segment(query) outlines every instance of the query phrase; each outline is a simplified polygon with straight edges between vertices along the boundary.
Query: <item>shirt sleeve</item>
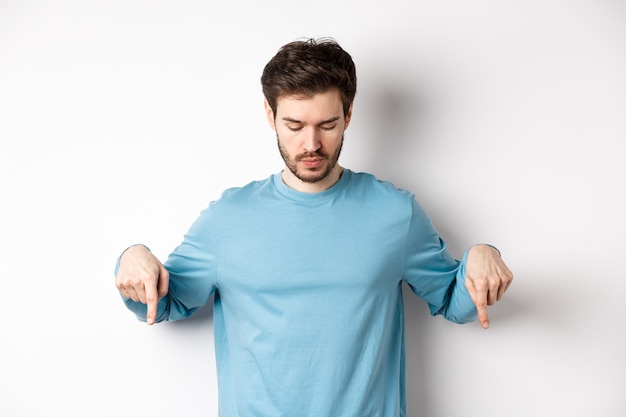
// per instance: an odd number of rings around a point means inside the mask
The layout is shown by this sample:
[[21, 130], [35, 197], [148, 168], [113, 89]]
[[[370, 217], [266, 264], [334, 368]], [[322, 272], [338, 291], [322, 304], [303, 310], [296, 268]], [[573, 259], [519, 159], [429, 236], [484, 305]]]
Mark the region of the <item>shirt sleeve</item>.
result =
[[[190, 317], [194, 312], [207, 303], [210, 297], [216, 289], [217, 262], [215, 241], [213, 237], [212, 228], [211, 205], [200, 214], [200, 215], [192, 225], [181, 243], [169, 256], [163, 266], [169, 271], [169, 283], [168, 294], [159, 301], [156, 322], [180, 320]], [[146, 321], [147, 306], [142, 303], [123, 298], [125, 304], [137, 317], [141, 321]], [[116, 266], [116, 273], [119, 266], [119, 257]]]
[[414, 200], [407, 241], [407, 247], [405, 271], [404, 278], [414, 293], [428, 303], [431, 315], [442, 315], [448, 320], [458, 323], [465, 323], [475, 320], [477, 315], [475, 306], [465, 285], [465, 266], [467, 258], [467, 251], [460, 262], [450, 255], [445, 242], [441, 238], [423, 209]]

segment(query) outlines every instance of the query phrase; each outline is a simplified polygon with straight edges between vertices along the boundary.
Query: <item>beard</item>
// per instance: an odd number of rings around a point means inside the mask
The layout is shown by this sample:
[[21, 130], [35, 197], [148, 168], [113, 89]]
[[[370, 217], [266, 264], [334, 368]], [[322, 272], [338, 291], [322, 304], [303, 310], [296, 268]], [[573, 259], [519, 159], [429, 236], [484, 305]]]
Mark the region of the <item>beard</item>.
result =
[[[281, 156], [287, 167], [296, 178], [306, 183], [315, 183], [323, 180], [329, 175], [337, 164], [343, 145], [344, 137], [342, 136], [341, 141], [335, 152], [331, 155], [321, 150], [314, 152], [306, 152], [292, 157], [282, 145], [277, 134], [277, 143]], [[299, 170], [298, 167], [298, 162], [307, 158], [321, 158], [324, 162], [320, 168]]]

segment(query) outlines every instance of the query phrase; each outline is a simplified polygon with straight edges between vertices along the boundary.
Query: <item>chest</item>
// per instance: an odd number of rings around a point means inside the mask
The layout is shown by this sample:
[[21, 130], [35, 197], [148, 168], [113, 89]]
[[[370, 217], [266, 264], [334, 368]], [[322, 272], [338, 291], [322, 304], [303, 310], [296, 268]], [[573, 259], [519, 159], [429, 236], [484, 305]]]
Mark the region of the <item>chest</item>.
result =
[[278, 210], [257, 210], [254, 215], [244, 216], [233, 222], [220, 241], [218, 260], [218, 280], [220, 291], [244, 291], [285, 293], [323, 288], [352, 290], [357, 289], [371, 289], [378, 286], [395, 285], [400, 281], [403, 270], [407, 221], [362, 208], [350, 210], [338, 210], [332, 207], [304, 208]]

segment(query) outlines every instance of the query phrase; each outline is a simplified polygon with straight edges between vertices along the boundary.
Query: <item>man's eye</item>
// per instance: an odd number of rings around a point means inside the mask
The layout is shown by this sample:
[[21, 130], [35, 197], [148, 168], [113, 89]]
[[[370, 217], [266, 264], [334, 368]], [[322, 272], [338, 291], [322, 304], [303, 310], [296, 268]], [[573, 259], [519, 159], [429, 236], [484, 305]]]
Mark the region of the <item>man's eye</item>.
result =
[[292, 131], [295, 132], [300, 131], [302, 128], [302, 126], [294, 125], [288, 125], [287, 128]]
[[323, 125], [322, 124], [321, 129], [325, 131], [329, 131], [333, 130], [336, 126], [335, 124], [331, 125]]

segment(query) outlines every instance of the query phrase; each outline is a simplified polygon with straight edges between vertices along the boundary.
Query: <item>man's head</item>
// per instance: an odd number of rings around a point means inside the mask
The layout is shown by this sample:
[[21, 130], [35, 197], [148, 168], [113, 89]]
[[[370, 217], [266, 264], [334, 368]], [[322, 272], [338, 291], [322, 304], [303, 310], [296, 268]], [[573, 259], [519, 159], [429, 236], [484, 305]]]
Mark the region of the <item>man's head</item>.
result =
[[272, 111], [276, 114], [278, 99], [282, 97], [295, 96], [305, 98], [337, 88], [341, 94], [344, 116], [347, 115], [356, 93], [357, 80], [355, 66], [351, 56], [345, 51], [333, 39], [323, 38], [318, 40], [295, 41], [283, 46], [265, 67], [261, 79], [263, 93]]
[[287, 168], [283, 173], [283, 180], [292, 188], [305, 192], [319, 192], [331, 186], [340, 178], [342, 168], [337, 164], [343, 142], [343, 135], [350, 122], [353, 102], [356, 91], [355, 66], [350, 56], [333, 40], [312, 40], [298, 41], [285, 45], [266, 66], [261, 79], [265, 98], [265, 109], [269, 124], [276, 132], [279, 150]]

